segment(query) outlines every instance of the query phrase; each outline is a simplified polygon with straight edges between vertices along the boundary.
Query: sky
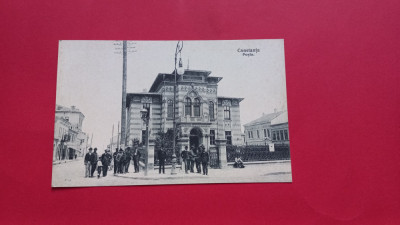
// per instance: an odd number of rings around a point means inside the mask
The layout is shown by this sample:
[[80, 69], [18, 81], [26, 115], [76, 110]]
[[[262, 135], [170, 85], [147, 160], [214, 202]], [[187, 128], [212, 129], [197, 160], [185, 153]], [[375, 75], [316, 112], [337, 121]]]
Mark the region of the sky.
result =
[[[184, 69], [212, 71], [210, 76], [223, 77], [218, 86], [218, 96], [240, 97], [245, 99], [240, 103], [241, 121], [242, 125], [258, 118], [264, 113], [271, 113], [275, 110], [287, 110], [284, 50], [284, 42], [281, 38], [272, 40], [240, 40], [218, 41], [183, 41], [183, 49], [181, 55]], [[74, 105], [85, 115], [82, 130], [91, 136], [93, 133], [93, 141], [92, 146], [104, 150], [109, 143], [112, 135], [112, 128], [114, 124], [114, 135], [117, 135], [117, 125], [121, 117], [122, 91], [122, 77], [123, 61], [121, 51], [123, 41], [59, 41], [59, 48], [56, 104], [68, 107]], [[127, 93], [149, 90], [158, 73], [171, 73], [174, 69], [174, 60], [177, 41], [128, 41], [129, 52], [127, 59]], [[239, 49], [260, 49], [251, 56], [245, 56]]]

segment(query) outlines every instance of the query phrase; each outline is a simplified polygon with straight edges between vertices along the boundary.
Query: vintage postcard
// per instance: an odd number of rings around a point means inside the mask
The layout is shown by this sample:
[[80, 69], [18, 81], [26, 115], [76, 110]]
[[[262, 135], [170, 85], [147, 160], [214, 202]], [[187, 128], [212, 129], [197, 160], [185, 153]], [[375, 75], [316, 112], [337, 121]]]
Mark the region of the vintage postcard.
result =
[[265, 40], [172, 41], [59, 41], [59, 49], [53, 151], [52, 187], [182, 184], [215, 183], [292, 182], [285, 70], [284, 43], [282, 39]]

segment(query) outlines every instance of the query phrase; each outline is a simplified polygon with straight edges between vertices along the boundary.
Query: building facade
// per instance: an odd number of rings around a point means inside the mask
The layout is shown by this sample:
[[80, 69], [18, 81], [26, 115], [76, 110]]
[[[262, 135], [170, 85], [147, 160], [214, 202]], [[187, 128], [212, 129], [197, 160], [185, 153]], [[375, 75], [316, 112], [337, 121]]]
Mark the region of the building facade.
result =
[[53, 161], [72, 159], [76, 156], [83, 157], [87, 149], [88, 145], [88, 135], [82, 131], [82, 125], [84, 118], [84, 114], [78, 110], [75, 106], [70, 107], [70, 108], [58, 105], [56, 105], [54, 134], [53, 153]]
[[[218, 84], [223, 77], [218, 77], [210, 76], [211, 71], [191, 70], [185, 70], [184, 75], [177, 75], [175, 107], [175, 118], [177, 130], [179, 135], [177, 143], [181, 151], [186, 146], [191, 146], [198, 147], [201, 143], [212, 153], [217, 154], [219, 162], [222, 167], [226, 164], [226, 145], [243, 145], [240, 118], [240, 103], [244, 98], [226, 97], [218, 96]], [[140, 110], [147, 108], [150, 110], [150, 120], [149, 124], [150, 134], [150, 146], [152, 140], [158, 132], [165, 132], [173, 128], [174, 110], [174, 92], [175, 76], [173, 72], [172, 74], [158, 74], [149, 91], [144, 93], [127, 93], [127, 141], [128, 145], [132, 145], [133, 140], [137, 139], [141, 142], [144, 140], [146, 127], [140, 116]]]
[[[287, 111], [278, 111], [268, 114], [264, 114], [259, 118], [244, 125], [245, 141], [246, 145], [266, 145], [269, 143], [289, 144], [288, 127]], [[282, 132], [282, 139], [279, 135], [279, 140], [278, 138], [278, 133], [281, 135]]]
[[288, 116], [287, 111], [285, 111], [271, 121], [271, 126], [272, 142], [276, 144], [278, 144], [289, 145], [290, 141], [289, 140], [288, 118]]

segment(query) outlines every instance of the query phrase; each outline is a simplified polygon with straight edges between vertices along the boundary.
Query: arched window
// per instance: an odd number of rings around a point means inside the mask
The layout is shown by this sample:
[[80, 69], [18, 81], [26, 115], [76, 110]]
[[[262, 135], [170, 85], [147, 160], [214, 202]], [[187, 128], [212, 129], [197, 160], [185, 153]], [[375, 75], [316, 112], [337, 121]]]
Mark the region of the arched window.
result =
[[186, 98], [185, 107], [185, 116], [189, 115], [190, 117], [191, 115], [191, 107], [192, 103], [190, 98]]
[[170, 98], [167, 102], [168, 106], [167, 107], [167, 117], [172, 118], [173, 116], [173, 102]]
[[215, 119], [214, 112], [214, 104], [211, 100], [209, 103], [209, 115], [210, 119], [213, 119], [211, 120]]
[[199, 99], [197, 98], [195, 99], [194, 108], [194, 116], [196, 117], [200, 117], [200, 106], [201, 104]]

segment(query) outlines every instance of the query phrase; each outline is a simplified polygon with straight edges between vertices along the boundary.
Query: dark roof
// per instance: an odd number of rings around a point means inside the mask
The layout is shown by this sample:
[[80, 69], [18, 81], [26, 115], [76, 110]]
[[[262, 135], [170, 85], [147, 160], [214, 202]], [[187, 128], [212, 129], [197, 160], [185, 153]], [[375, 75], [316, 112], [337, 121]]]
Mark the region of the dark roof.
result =
[[246, 124], [243, 125], [245, 126], [249, 126], [265, 122], [269, 122], [280, 115], [281, 113], [282, 115], [283, 111], [281, 111], [274, 113], [266, 114], [257, 119], [250, 122]]

